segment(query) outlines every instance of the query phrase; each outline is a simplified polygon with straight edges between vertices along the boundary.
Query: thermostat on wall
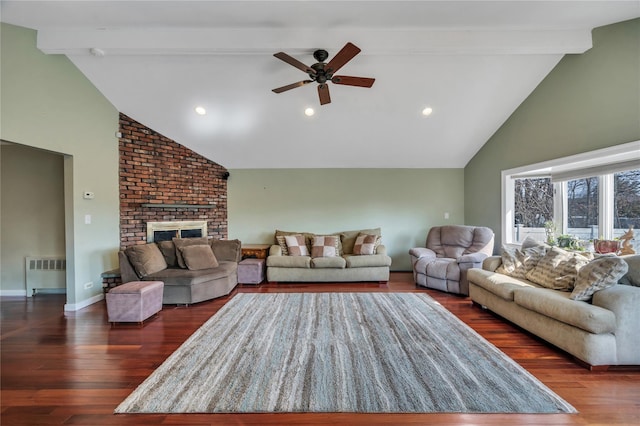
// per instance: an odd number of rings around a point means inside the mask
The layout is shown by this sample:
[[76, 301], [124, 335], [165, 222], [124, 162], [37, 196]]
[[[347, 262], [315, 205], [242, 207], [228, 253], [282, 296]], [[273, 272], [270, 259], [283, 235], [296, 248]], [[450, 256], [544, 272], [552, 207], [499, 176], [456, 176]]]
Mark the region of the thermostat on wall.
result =
[[89, 191], [85, 191], [83, 194], [83, 198], [86, 199], [93, 199], [95, 198], [95, 194], [94, 193]]

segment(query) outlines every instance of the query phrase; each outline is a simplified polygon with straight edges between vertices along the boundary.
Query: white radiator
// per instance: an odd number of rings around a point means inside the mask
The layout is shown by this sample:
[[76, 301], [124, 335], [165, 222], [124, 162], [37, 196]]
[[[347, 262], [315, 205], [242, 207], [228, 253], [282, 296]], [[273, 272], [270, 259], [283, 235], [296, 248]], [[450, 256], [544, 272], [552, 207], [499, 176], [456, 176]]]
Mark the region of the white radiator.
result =
[[39, 289], [66, 289], [66, 259], [57, 257], [25, 257], [26, 271], [26, 297], [32, 297]]

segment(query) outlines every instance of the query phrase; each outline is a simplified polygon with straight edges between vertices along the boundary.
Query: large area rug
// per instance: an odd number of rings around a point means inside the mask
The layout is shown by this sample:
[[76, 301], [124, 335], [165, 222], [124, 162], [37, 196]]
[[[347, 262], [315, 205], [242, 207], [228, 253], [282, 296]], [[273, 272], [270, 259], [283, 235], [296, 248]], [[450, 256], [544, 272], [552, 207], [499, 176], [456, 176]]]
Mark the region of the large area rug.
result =
[[575, 413], [575, 409], [529, 373], [463, 323], [426, 294], [403, 293], [279, 293], [275, 294], [238, 294], [200, 328], [127, 398], [116, 408], [116, 413], [224, 413], [294, 412], [423, 413], [445, 412], [464, 413]]

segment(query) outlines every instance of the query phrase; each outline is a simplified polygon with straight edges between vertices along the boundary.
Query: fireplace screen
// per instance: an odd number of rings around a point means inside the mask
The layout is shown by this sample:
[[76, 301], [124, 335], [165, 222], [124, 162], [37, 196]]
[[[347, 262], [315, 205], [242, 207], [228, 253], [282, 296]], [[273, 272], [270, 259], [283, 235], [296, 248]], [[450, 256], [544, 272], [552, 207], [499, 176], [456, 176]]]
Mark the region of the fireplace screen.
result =
[[207, 236], [207, 221], [176, 221], [172, 222], [147, 222], [147, 242], [157, 242], [170, 240], [175, 237], [180, 238], [187, 238]]

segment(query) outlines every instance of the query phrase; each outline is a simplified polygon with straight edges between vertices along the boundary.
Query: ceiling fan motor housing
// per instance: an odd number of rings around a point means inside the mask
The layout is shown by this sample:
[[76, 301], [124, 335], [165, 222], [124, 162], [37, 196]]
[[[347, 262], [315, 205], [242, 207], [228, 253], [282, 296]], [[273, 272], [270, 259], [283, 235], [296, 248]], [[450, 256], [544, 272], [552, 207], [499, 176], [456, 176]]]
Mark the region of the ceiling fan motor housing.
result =
[[309, 73], [310, 78], [315, 81], [322, 84], [331, 79], [332, 75], [326, 73], [325, 68], [326, 63], [322, 62], [318, 62], [310, 66], [316, 73]]

